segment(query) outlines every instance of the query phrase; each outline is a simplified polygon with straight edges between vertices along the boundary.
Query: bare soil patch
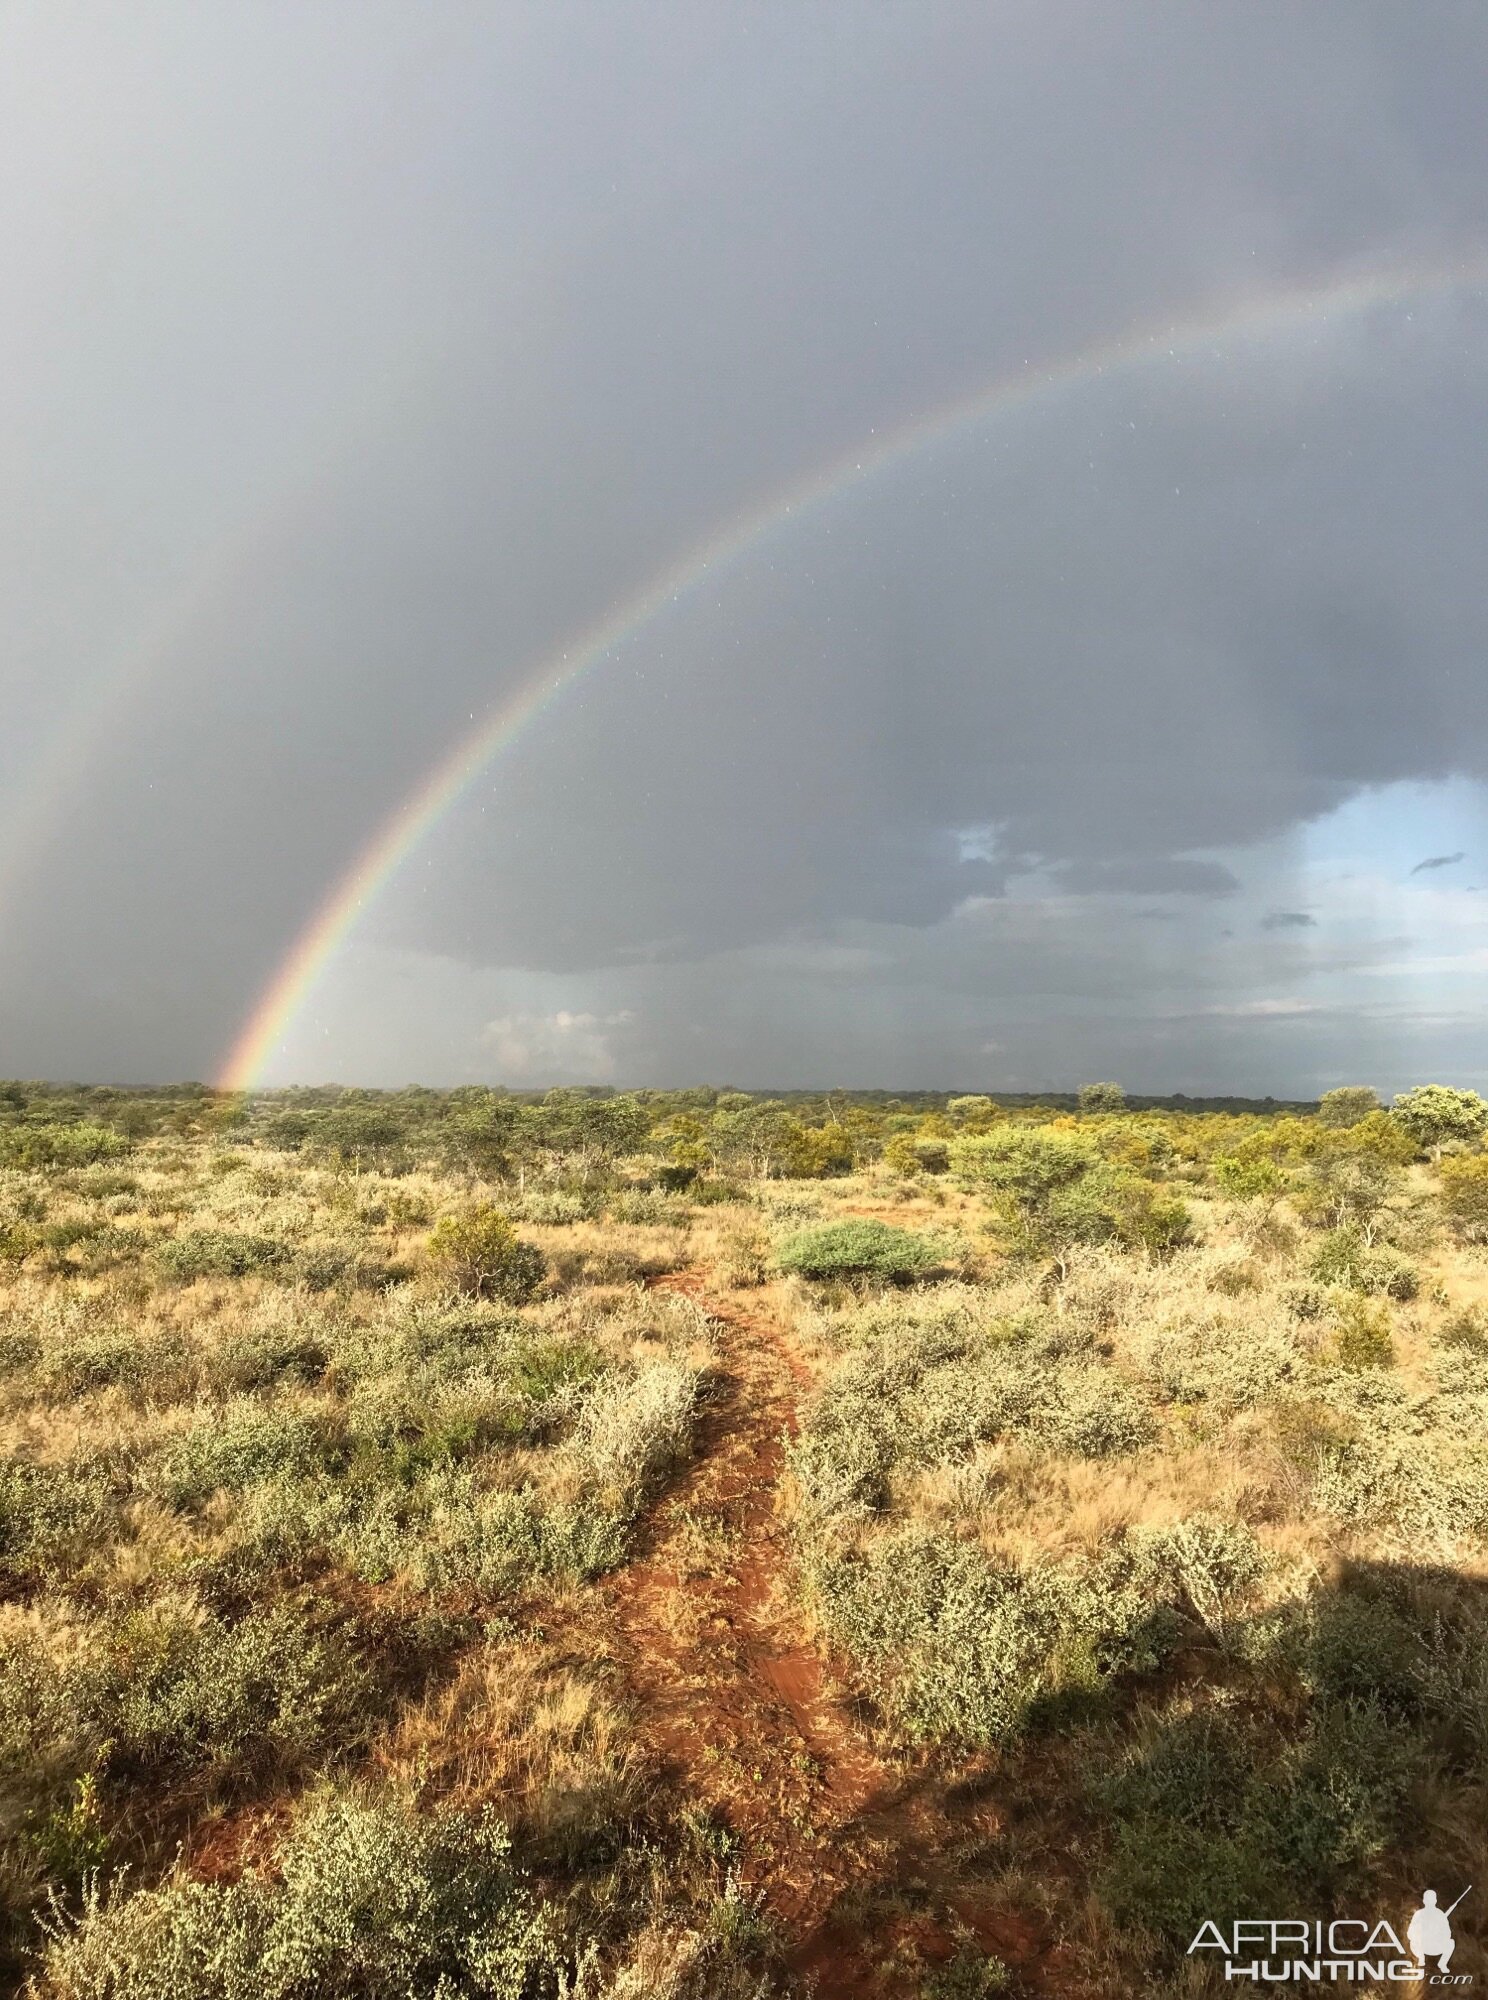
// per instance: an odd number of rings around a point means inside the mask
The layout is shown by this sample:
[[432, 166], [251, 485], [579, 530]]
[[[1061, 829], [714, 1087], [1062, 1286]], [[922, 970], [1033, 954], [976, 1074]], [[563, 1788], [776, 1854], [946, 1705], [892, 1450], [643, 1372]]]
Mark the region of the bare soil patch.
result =
[[650, 1750], [682, 1792], [739, 1837], [744, 1878], [785, 1935], [789, 1965], [819, 1997], [919, 1994], [924, 1971], [972, 1941], [1014, 1965], [1026, 1991], [1055, 1971], [1048, 1940], [1034, 1921], [978, 1897], [974, 1856], [998, 1835], [1005, 1819], [983, 1760], [947, 1771], [929, 1758], [887, 1760], [874, 1747], [870, 1718], [856, 1705], [835, 1664], [811, 1639], [790, 1591], [791, 1556], [780, 1502], [786, 1448], [812, 1371], [771, 1316], [710, 1288], [707, 1273], [690, 1269], [656, 1281], [695, 1300], [713, 1323], [723, 1362], [689, 1468], [654, 1513], [635, 1560], [604, 1582], [616, 1658]]

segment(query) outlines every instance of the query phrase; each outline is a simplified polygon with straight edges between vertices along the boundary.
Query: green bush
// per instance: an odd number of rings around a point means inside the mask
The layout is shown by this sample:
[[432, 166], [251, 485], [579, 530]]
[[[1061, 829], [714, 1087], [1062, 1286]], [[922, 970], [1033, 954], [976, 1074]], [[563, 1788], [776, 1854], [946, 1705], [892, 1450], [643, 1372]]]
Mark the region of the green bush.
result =
[[1446, 1346], [1480, 1354], [1488, 1353], [1488, 1318], [1479, 1307], [1470, 1306], [1450, 1314], [1443, 1322], [1438, 1337]]
[[[1240, 1410], [1270, 1401], [1307, 1371], [1304, 1356], [1286, 1329], [1257, 1312], [1236, 1318], [1211, 1314], [1176, 1316], [1165, 1323], [1140, 1329], [1133, 1344], [1144, 1371], [1164, 1401], [1189, 1405], [1208, 1404], [1219, 1410]], [[1327, 1295], [1317, 1293], [1317, 1317], [1326, 1309]]]
[[1086, 1134], [1047, 1131], [1039, 1127], [1010, 1125], [984, 1135], [955, 1141], [950, 1148], [952, 1165], [964, 1185], [989, 1193], [1013, 1236], [1013, 1247], [1032, 1254], [1064, 1257], [1077, 1245], [1119, 1241], [1154, 1255], [1166, 1255], [1187, 1239], [1191, 1223], [1187, 1207], [1126, 1167], [1109, 1162]]
[[1443, 1207], [1454, 1233], [1461, 1241], [1473, 1243], [1488, 1242], [1488, 1155], [1478, 1154], [1447, 1158], [1440, 1163], [1440, 1177]]
[[597, 1383], [589, 1392], [567, 1450], [586, 1485], [605, 1501], [608, 1511], [627, 1516], [637, 1511], [661, 1475], [687, 1451], [696, 1408], [699, 1383], [696, 1371], [675, 1362], [661, 1361], [633, 1372], [618, 1373]]
[[488, 1813], [469, 1815], [443, 1810], [418, 1818], [398, 1802], [324, 1796], [305, 1808], [280, 1851], [274, 1879], [250, 1874], [232, 1884], [202, 1883], [180, 1873], [158, 1889], [104, 1894], [94, 1887], [77, 1923], [55, 1912], [48, 1949], [33, 1988], [35, 2000], [406, 2000], [412, 1993], [449, 1999], [526, 2000], [551, 1989], [558, 1965], [549, 1920], [513, 1868], [505, 1829]]
[[1094, 1562], [997, 1563], [974, 1545], [911, 1528], [874, 1538], [865, 1550], [841, 1553], [817, 1543], [804, 1552], [808, 1590], [828, 1631], [868, 1672], [891, 1711], [913, 1737], [986, 1747], [1008, 1742], [1042, 1715], [1097, 1696], [1115, 1675], [1155, 1670], [1193, 1617], [1214, 1633], [1251, 1590], [1265, 1566], [1253, 1535], [1239, 1524], [1201, 1519], [1128, 1536]]
[[1337, 1375], [1329, 1386], [1330, 1408], [1317, 1412], [1310, 1434], [1301, 1436], [1315, 1506], [1358, 1528], [1395, 1530], [1418, 1552], [1450, 1553], [1465, 1541], [1478, 1541], [1488, 1533], [1488, 1451], [1483, 1448], [1478, 1410], [1468, 1405], [1468, 1433], [1460, 1442], [1449, 1435], [1425, 1442], [1417, 1417], [1393, 1377], [1368, 1366], [1357, 1373]]
[[20, 1264], [43, 1247], [43, 1232], [35, 1223], [22, 1220], [0, 1221], [0, 1263]]
[[509, 1217], [492, 1205], [482, 1204], [440, 1218], [428, 1240], [427, 1250], [431, 1263], [462, 1291], [519, 1305], [535, 1295], [546, 1275], [545, 1259], [537, 1248], [520, 1240]]
[[122, 1156], [132, 1151], [132, 1142], [114, 1129], [94, 1123], [81, 1122], [73, 1124], [55, 1123], [0, 1127], [0, 1165], [32, 1170], [77, 1167]]
[[869, 1314], [858, 1347], [832, 1370], [789, 1451], [807, 1518], [814, 1522], [882, 1509], [894, 1467], [945, 1464], [969, 1455], [977, 1445], [1007, 1438], [1047, 1451], [1099, 1458], [1138, 1449], [1155, 1435], [1153, 1415], [1128, 1378], [1100, 1358], [1089, 1339], [1060, 1321], [1001, 1321], [978, 1326], [963, 1314], [931, 1309], [919, 1324], [890, 1313], [876, 1330]]
[[1352, 1128], [1381, 1108], [1377, 1090], [1368, 1086], [1342, 1086], [1324, 1093], [1319, 1101], [1318, 1115], [1321, 1123], [1332, 1128]]
[[1011, 1974], [1005, 1962], [997, 1956], [986, 1954], [970, 1943], [961, 1946], [951, 1960], [926, 1978], [922, 1987], [922, 2000], [988, 2000], [1007, 1991], [1011, 1983]]
[[1310, 1275], [1325, 1284], [1342, 1285], [1367, 1294], [1382, 1295], [1404, 1303], [1416, 1297], [1419, 1290], [1419, 1273], [1415, 1265], [1390, 1245], [1366, 1243], [1359, 1229], [1347, 1226], [1331, 1230], [1315, 1251], [1309, 1266]]
[[1343, 1298], [1335, 1309], [1331, 1349], [1332, 1358], [1342, 1367], [1353, 1370], [1390, 1367], [1394, 1360], [1394, 1346], [1388, 1309], [1357, 1296]]
[[58, 1466], [13, 1459], [0, 1463], [0, 1577], [31, 1580], [55, 1575], [81, 1556], [109, 1525], [114, 1510], [110, 1480], [101, 1466], [81, 1461]]
[[825, 1225], [791, 1234], [776, 1249], [776, 1263], [781, 1270], [817, 1280], [873, 1278], [896, 1284], [909, 1283], [944, 1265], [946, 1251], [935, 1241], [868, 1218]]
[[564, 1190], [537, 1190], [518, 1197], [510, 1205], [510, 1212], [516, 1219], [532, 1224], [552, 1226], [569, 1225], [597, 1217], [602, 1208], [602, 1195], [592, 1191]]
[[276, 1271], [293, 1260], [290, 1245], [276, 1238], [224, 1230], [196, 1230], [187, 1232], [161, 1245], [155, 1254], [161, 1269], [184, 1283], [206, 1277], [238, 1277]]
[[1287, 1185], [1287, 1176], [1275, 1162], [1263, 1157], [1241, 1158], [1226, 1156], [1215, 1159], [1213, 1166], [1214, 1178], [1221, 1191], [1234, 1201], [1274, 1199], [1284, 1192]]
[[333, 1635], [317, 1631], [288, 1603], [227, 1620], [185, 1596], [84, 1622], [80, 1644], [54, 1656], [43, 1637], [10, 1632], [0, 1644], [0, 1765], [16, 1780], [63, 1753], [89, 1764], [106, 1759], [110, 1772], [120, 1778], [163, 1767], [239, 1767], [294, 1764], [363, 1729], [370, 1683], [352, 1655]]
[[42, 1356], [43, 1346], [39, 1336], [31, 1326], [22, 1323], [0, 1326], [0, 1378], [28, 1375]]
[[313, 1472], [326, 1461], [329, 1443], [323, 1420], [295, 1411], [279, 1411], [244, 1398], [223, 1408], [205, 1412], [167, 1448], [159, 1460], [140, 1469], [139, 1482], [181, 1508], [199, 1505], [218, 1490], [237, 1491], [249, 1485], [287, 1473], [303, 1475]]
[[1401, 1831], [1404, 1806], [1418, 1767], [1419, 1747], [1371, 1702], [1321, 1704], [1296, 1741], [1280, 1736], [1269, 1722], [1249, 1726], [1230, 1710], [1181, 1709], [1153, 1724], [1115, 1770], [1094, 1781], [1094, 1801], [1111, 1828], [1110, 1858], [1095, 1880], [1097, 1892], [1121, 1922], [1147, 1932], [1163, 1960], [1178, 1961], [1202, 1922], [1220, 1912], [1318, 1905], [1361, 1884], [1365, 1870]]
[[214, 1378], [224, 1386], [241, 1391], [261, 1388], [282, 1380], [308, 1382], [319, 1379], [331, 1358], [329, 1342], [315, 1332], [297, 1325], [268, 1324], [228, 1336], [214, 1358]]

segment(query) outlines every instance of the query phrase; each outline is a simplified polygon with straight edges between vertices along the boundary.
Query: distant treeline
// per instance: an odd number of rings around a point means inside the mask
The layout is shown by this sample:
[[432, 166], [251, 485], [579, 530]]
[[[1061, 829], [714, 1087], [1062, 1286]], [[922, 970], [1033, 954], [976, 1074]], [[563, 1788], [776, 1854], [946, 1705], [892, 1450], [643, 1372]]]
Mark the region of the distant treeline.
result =
[[45, 1170], [108, 1160], [142, 1142], [209, 1139], [228, 1147], [263, 1147], [353, 1169], [401, 1173], [424, 1165], [494, 1181], [569, 1180], [591, 1187], [623, 1159], [646, 1162], [661, 1186], [727, 1187], [762, 1178], [823, 1178], [882, 1163], [908, 1174], [945, 1171], [950, 1142], [986, 1133], [995, 1126], [1100, 1123], [1106, 1140], [1151, 1157], [1203, 1158], [1240, 1144], [1244, 1131], [1269, 1132], [1268, 1151], [1307, 1151], [1305, 1134], [1334, 1119], [1334, 1099], [1360, 1097], [1348, 1121], [1379, 1107], [1373, 1091], [1340, 1092], [1319, 1104], [1240, 1099], [1128, 1098], [1114, 1082], [1085, 1085], [1079, 1093], [975, 1093], [855, 1091], [761, 1093], [706, 1087], [625, 1092], [593, 1086], [518, 1092], [481, 1086], [376, 1090], [329, 1086], [228, 1094], [195, 1082], [154, 1088], [0, 1082], [0, 1167]]
[[[245, 1093], [225, 1093], [199, 1082], [140, 1085], [105, 1085], [0, 1078], [0, 1122], [34, 1111], [53, 1118], [82, 1117], [133, 1124], [148, 1114], [162, 1129], [230, 1108], [257, 1113], [269, 1108], [315, 1111], [351, 1102], [376, 1102], [413, 1109], [500, 1098], [536, 1106], [552, 1095], [605, 1101], [620, 1096], [657, 1107], [708, 1110], [725, 1099], [784, 1105], [807, 1117], [830, 1116], [834, 1107], [853, 1105], [883, 1112], [939, 1113], [970, 1095], [966, 1092], [861, 1089], [744, 1091], [731, 1086], [692, 1086], [676, 1089], [641, 1088], [631, 1091], [600, 1085], [524, 1090], [495, 1086], [461, 1086], [440, 1090], [416, 1085], [385, 1089], [338, 1085], [296, 1086]], [[1237, 1096], [1193, 1096], [1179, 1092], [1163, 1095], [1124, 1093], [1127, 1110], [1243, 1115], [1314, 1115], [1319, 1101]], [[1008, 1109], [1048, 1109], [1073, 1113], [1080, 1108], [1080, 1090], [1024, 1092], [1001, 1090], [991, 1094], [994, 1102]]]

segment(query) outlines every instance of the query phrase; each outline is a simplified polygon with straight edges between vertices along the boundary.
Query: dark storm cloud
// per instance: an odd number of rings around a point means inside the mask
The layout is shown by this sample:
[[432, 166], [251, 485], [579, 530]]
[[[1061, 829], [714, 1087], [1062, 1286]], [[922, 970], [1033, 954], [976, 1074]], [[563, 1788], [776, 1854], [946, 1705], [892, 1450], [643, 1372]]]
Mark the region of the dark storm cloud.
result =
[[1280, 931], [1316, 928], [1316, 919], [1307, 912], [1284, 910], [1276, 910], [1267, 913], [1261, 920], [1261, 929], [1271, 931]]
[[1453, 853], [1428, 857], [1417, 863], [1409, 872], [1413, 875], [1453, 865], [1465, 859], [1465, 852], [1459, 851]]
[[[1488, 148], [1476, 98], [1488, 27], [1468, 6], [1216, 4], [901, 5], [804, 13], [659, 4], [618, 15], [577, 5], [195, 9], [161, 0], [122, 17], [47, 9], [6, 19], [0, 248], [25, 316], [4, 328], [7, 720], [0, 775], [24, 776], [58, 720], [220, 542], [247, 549], [67, 782], [49, 835], [11, 893], [0, 982], [1, 1069], [150, 1075], [208, 1070], [323, 893], [411, 784], [539, 658], [707, 529], [852, 443], [995, 376], [1203, 306], [1357, 268], [1450, 258], [1480, 224]], [[876, 924], [923, 938], [1036, 862], [1054, 897], [1179, 896], [1172, 980], [1184, 981], [1183, 928], [1242, 877], [1265, 903], [1288, 897], [1211, 853], [1283, 836], [1367, 786], [1488, 769], [1488, 731], [1470, 672], [1488, 630], [1479, 543], [1488, 476], [1474, 448], [1485, 389], [1481, 312], [1439, 300], [1147, 369], [923, 457], [786, 532], [647, 631], [553, 709], [416, 860], [369, 928], [449, 961], [568, 974], [631, 967], [638, 991], [578, 1013], [655, 1020], [686, 961]], [[1095, 948], [1087, 928], [1025, 935], [1027, 972], [1156, 1009], [1154, 960], [1121, 922]], [[849, 999], [887, 1060], [905, 1031], [867, 969]], [[970, 1045], [934, 983], [914, 997], [916, 1047]], [[742, 959], [736, 1004], [757, 1011], [768, 968]], [[771, 1033], [814, 1035], [772, 988]]]

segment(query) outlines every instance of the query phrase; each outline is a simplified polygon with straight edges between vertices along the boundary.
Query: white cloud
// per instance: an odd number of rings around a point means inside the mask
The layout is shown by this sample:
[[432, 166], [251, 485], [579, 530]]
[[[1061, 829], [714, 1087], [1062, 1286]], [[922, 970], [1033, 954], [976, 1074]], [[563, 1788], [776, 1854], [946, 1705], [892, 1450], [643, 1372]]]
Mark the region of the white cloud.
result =
[[1488, 967], [1488, 948], [1477, 948], [1461, 952], [1432, 955], [1359, 967], [1360, 972], [1377, 977], [1411, 977], [1479, 971]]
[[1231, 1018], [1273, 1018], [1292, 1017], [1321, 1011], [1317, 1004], [1290, 997], [1266, 997], [1233, 1004], [1213, 1006], [1202, 1011], [1213, 1016]]
[[617, 1063], [609, 1031], [629, 1024], [636, 1017], [629, 1009], [606, 1015], [560, 1009], [550, 1013], [515, 1013], [488, 1021], [480, 1038], [491, 1051], [503, 1075], [513, 1081], [576, 1080], [602, 1083], [614, 1079]]

